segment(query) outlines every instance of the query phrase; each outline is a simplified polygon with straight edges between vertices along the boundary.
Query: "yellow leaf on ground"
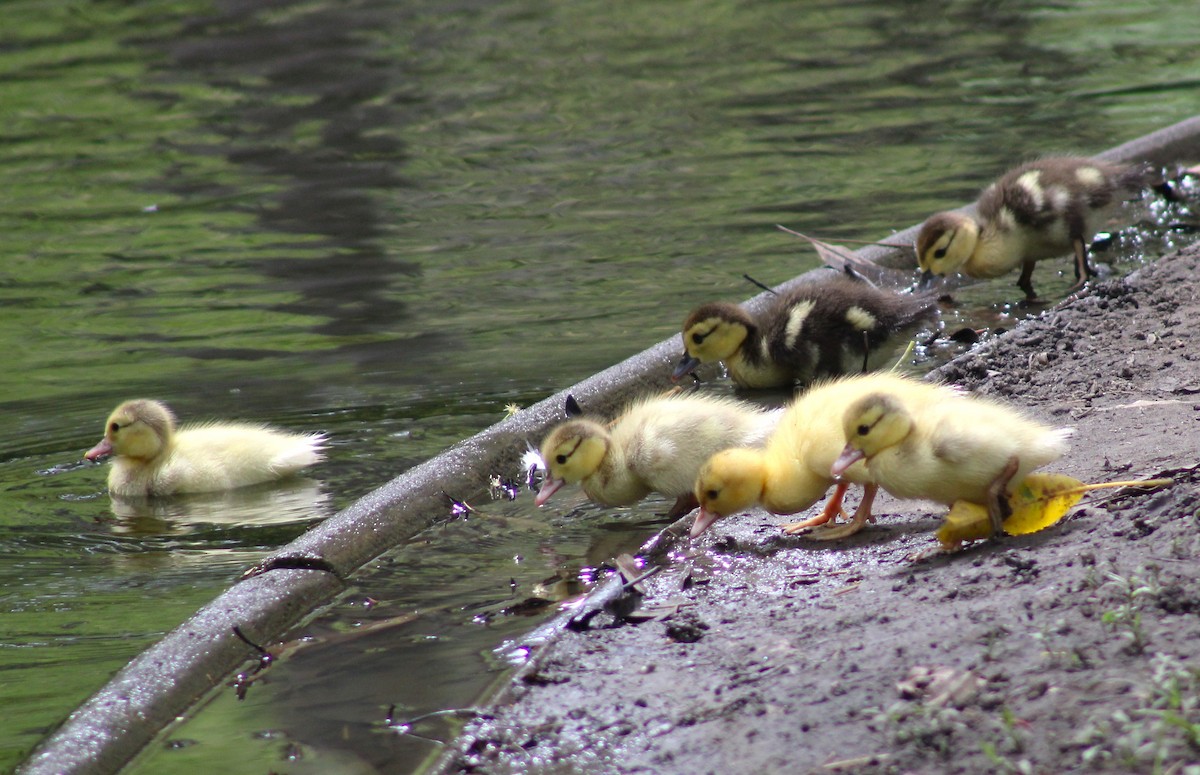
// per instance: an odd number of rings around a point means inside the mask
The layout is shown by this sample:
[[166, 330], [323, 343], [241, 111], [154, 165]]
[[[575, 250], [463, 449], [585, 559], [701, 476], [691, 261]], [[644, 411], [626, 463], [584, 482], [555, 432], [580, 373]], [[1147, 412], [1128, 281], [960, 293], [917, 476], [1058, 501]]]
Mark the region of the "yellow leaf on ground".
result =
[[936, 537], [944, 549], [951, 550], [958, 548], [964, 542], [988, 538], [991, 533], [990, 521], [986, 509], [980, 505], [961, 500], [954, 503], [936, 533]]
[[[1081, 481], [1065, 475], [1034, 473], [1028, 476], [1008, 498], [1012, 513], [1002, 524], [1004, 532], [1010, 535], [1022, 535], [1037, 532], [1059, 522], [1074, 504], [1079, 501], [1087, 488]], [[959, 501], [954, 504], [936, 534], [939, 541], [945, 548], [954, 548], [966, 541], [985, 539], [990, 536], [991, 528], [987, 510], [984, 506], [964, 501]]]
[[[1166, 478], [1086, 484], [1066, 475], [1043, 473], [1032, 473], [1008, 496], [1012, 514], [1001, 523], [1003, 531], [1010, 535], [1022, 535], [1037, 532], [1057, 523], [1085, 493], [1092, 490], [1128, 487], [1150, 490], [1172, 485], [1174, 480]], [[986, 507], [965, 501], [957, 501], [952, 506], [943, 523], [935, 533], [944, 550], [954, 550], [964, 542], [988, 538], [992, 531]]]
[[1083, 482], [1065, 475], [1042, 473], [1029, 474], [1008, 499], [1013, 512], [1002, 524], [1004, 531], [1010, 535], [1023, 535], [1039, 531], [1057, 523], [1082, 497], [1085, 491]]

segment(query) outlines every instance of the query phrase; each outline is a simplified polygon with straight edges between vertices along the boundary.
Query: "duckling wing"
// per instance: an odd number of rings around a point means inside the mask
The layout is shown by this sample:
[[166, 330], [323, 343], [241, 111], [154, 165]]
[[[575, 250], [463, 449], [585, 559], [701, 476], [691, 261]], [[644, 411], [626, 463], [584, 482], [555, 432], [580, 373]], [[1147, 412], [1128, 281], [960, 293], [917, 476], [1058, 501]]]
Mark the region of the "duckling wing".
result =
[[283, 478], [321, 460], [325, 437], [317, 434], [297, 434], [280, 431], [259, 425], [222, 423], [183, 429], [177, 434], [173, 454], [163, 467], [163, 474], [176, 482], [175, 492], [201, 492], [236, 488]]
[[763, 443], [778, 422], [779, 414], [764, 416], [763, 412], [728, 401], [708, 399], [675, 399], [641, 424], [637, 433], [632, 434], [624, 445], [628, 469], [653, 491], [672, 496], [690, 493], [702, 465], [717, 452], [734, 446], [752, 446]]
[[1146, 166], [1108, 163], [1081, 157], [1049, 157], [1013, 168], [984, 192], [979, 201], [980, 215], [999, 229], [1018, 225], [1032, 230], [1030, 237], [1042, 252], [1060, 250], [1072, 239], [1090, 240], [1101, 219], [1114, 207], [1121, 195], [1145, 186], [1149, 176]]
[[799, 287], [782, 297], [764, 318], [765, 359], [788, 371], [792, 378], [806, 383], [818, 378], [872, 370], [888, 363], [895, 342], [912, 333], [916, 325], [934, 320], [937, 314], [936, 297], [932, 294], [903, 294], [878, 288], [863, 280], [844, 275], [830, 274], [821, 279]]
[[912, 475], [927, 491], [920, 496], [947, 503], [962, 499], [978, 503], [985, 498], [987, 489], [1015, 458], [1018, 466], [1012, 482], [1018, 482], [1031, 471], [1060, 457], [1067, 449], [1066, 440], [1072, 431], [1068, 429], [1052, 429], [1030, 420], [1010, 408], [974, 399], [965, 399], [928, 411], [929, 422], [915, 436], [924, 439], [929, 455], [913, 455]]

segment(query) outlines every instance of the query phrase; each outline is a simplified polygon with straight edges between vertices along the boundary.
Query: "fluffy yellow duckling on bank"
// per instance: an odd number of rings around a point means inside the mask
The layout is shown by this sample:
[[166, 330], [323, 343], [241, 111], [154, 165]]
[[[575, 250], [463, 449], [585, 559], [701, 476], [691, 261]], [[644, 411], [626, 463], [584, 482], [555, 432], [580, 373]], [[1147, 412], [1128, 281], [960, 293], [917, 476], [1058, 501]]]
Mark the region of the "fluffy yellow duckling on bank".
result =
[[765, 411], [746, 403], [724, 398], [690, 395], [650, 398], [635, 403], [609, 426], [596, 420], [584, 418], [570, 420], [554, 428], [543, 441], [540, 450], [548, 475], [534, 501], [540, 507], [565, 484], [579, 483], [590, 500], [603, 505], [617, 506], [635, 503], [654, 491], [678, 499], [668, 514], [676, 517], [696, 508], [691, 493], [698, 469], [710, 456], [727, 447], [762, 445], [773, 430], [781, 413]]
[[1008, 510], [1008, 496], [1030, 472], [1061, 457], [1066, 451], [1070, 429], [1055, 429], [1030, 420], [1013, 409], [988, 399], [962, 395], [952, 396], [943, 401], [916, 403], [908, 393], [880, 390], [857, 399], [842, 415], [846, 447], [831, 469], [834, 475], [850, 474], [865, 462], [872, 479], [895, 497], [929, 500], [949, 505], [961, 500], [987, 506], [994, 534], [998, 534]]
[[172, 494], [223, 491], [284, 478], [322, 460], [325, 437], [321, 434], [291, 433], [256, 424], [215, 422], [176, 428], [176, 417], [166, 405], [155, 400], [137, 399], [124, 402], [113, 411], [106, 422], [104, 438], [84, 455], [88, 461], [114, 455], [107, 486], [113, 495], [125, 497], [163, 496]]
[[1121, 197], [1145, 185], [1146, 170], [1140, 166], [1111, 163], [1078, 157], [1049, 157], [1013, 168], [981, 193], [974, 217], [960, 212], [944, 212], [933, 215], [923, 223], [916, 240], [917, 260], [927, 282], [933, 276], [959, 272], [975, 278], [995, 278], [1021, 267], [1018, 285], [1030, 300], [1036, 297], [1031, 280], [1035, 262], [1044, 259], [1074, 253], [1077, 288], [1093, 275], [1088, 260], [1088, 248], [1095, 233], [1115, 207]]
[[[957, 394], [954, 388], [923, 383], [888, 372], [849, 377], [820, 384], [798, 398], [788, 407], [764, 449], [731, 449], [714, 455], [698, 473], [693, 491], [701, 509], [691, 529], [691, 536], [698, 536], [718, 519], [759, 505], [773, 514], [786, 515], [802, 512], [818, 501], [835, 483], [832, 467], [846, 443], [842, 420], [847, 408], [862, 397], [884, 391], [909, 395], [914, 404], [938, 403]], [[782, 526], [790, 534], [831, 522], [841, 511], [841, 498], [850, 482], [864, 485], [864, 496], [850, 523], [813, 532], [810, 537], [825, 539], [841, 538], [859, 531], [871, 517], [870, 510], [877, 487], [874, 478], [862, 463], [847, 466], [839, 472], [842, 479], [822, 514], [811, 519]]]
[[743, 388], [785, 387], [798, 381], [805, 384], [817, 379], [879, 368], [890, 360], [894, 342], [937, 316], [936, 299], [930, 294], [904, 295], [878, 288], [865, 280], [840, 272], [831, 273], [779, 296], [761, 315], [754, 316], [738, 305], [721, 302], [706, 304], [693, 311], [684, 322], [682, 333], [685, 353], [671, 377], [676, 380], [694, 371], [701, 363], [723, 361], [734, 383]]

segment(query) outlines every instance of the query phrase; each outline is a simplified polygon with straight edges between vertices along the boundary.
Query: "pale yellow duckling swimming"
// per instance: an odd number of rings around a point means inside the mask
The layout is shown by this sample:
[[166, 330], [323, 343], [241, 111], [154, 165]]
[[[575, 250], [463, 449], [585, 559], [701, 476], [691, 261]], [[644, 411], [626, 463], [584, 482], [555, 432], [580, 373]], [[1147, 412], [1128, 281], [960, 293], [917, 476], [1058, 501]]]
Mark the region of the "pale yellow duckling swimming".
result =
[[981, 194], [973, 217], [960, 212], [944, 212], [933, 215], [922, 225], [916, 240], [917, 260], [927, 282], [933, 276], [959, 272], [975, 278], [995, 278], [1021, 267], [1018, 285], [1029, 299], [1036, 298], [1031, 279], [1036, 260], [1074, 253], [1076, 288], [1093, 275], [1087, 259], [1091, 239], [1123, 195], [1145, 184], [1146, 170], [1140, 166], [1111, 163], [1078, 157], [1049, 157], [1011, 169]]
[[762, 445], [778, 421], [780, 411], [763, 411], [752, 405], [730, 399], [693, 395], [680, 395], [639, 400], [608, 427], [600, 421], [583, 418], [570, 420], [554, 428], [540, 446], [548, 475], [534, 502], [541, 506], [566, 483], [579, 483], [591, 501], [612, 506], [633, 504], [654, 491], [678, 499], [668, 514], [679, 517], [695, 508], [691, 493], [698, 469], [713, 453], [731, 446]]
[[324, 435], [291, 433], [256, 424], [217, 422], [176, 428], [176, 418], [166, 405], [155, 400], [137, 399], [121, 403], [106, 421], [104, 438], [84, 456], [89, 460], [115, 455], [108, 479], [109, 490], [113, 495], [131, 497], [222, 491], [280, 479], [321, 461], [325, 439]]
[[[701, 508], [690, 533], [695, 538], [719, 518], [759, 505], [773, 514], [788, 515], [804, 511], [818, 501], [836, 483], [831, 469], [845, 445], [842, 417], [849, 406], [862, 397], [882, 391], [903, 392], [919, 404], [938, 402], [954, 395], [956, 389], [920, 382], [891, 373], [877, 373], [844, 378], [815, 386], [788, 407], [764, 449], [731, 449], [714, 455], [700, 471], [693, 490]], [[877, 484], [862, 463], [845, 467], [838, 487], [822, 514], [809, 520], [783, 525], [785, 532], [793, 533], [829, 522], [840, 513], [841, 498], [850, 482], [864, 485], [864, 496], [850, 523], [812, 533], [813, 538], [829, 539], [845, 537], [859, 531], [869, 519]]]
[[831, 469], [834, 475], [849, 473], [865, 461], [871, 477], [888, 492], [899, 498], [925, 499], [946, 504], [961, 500], [987, 506], [995, 534], [999, 532], [1007, 507], [1007, 495], [1032, 471], [1061, 457], [1066, 451], [1070, 429], [1055, 429], [1030, 420], [1013, 409], [987, 399], [958, 394], [940, 402], [918, 404], [907, 394], [880, 390], [860, 398], [842, 414], [846, 447]]
[[831, 272], [779, 296], [762, 314], [755, 316], [736, 304], [720, 302], [706, 304], [693, 311], [684, 322], [682, 332], [685, 353], [671, 377], [676, 381], [695, 370], [701, 363], [723, 361], [732, 380], [742, 388], [787, 387], [798, 381], [806, 385], [815, 379], [875, 369], [890, 362], [895, 341], [936, 316], [936, 298], [929, 294], [902, 294], [877, 288], [864, 279], [841, 272]]

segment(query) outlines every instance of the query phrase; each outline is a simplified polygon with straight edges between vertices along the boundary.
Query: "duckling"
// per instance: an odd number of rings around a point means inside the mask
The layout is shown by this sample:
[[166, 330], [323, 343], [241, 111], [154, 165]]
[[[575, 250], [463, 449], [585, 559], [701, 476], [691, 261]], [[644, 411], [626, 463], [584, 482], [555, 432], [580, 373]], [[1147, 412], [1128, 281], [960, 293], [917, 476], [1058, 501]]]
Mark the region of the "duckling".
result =
[[849, 523], [815, 532], [810, 537], [822, 539], [841, 538], [858, 532], [871, 517], [870, 512], [877, 485], [870, 472], [863, 464], [848, 465], [840, 471], [841, 481], [836, 483], [831, 468], [846, 444], [841, 419], [847, 408], [861, 397], [883, 391], [913, 393], [916, 404], [935, 403], [955, 394], [954, 388], [923, 383], [889, 372], [848, 377], [819, 384], [795, 400], [786, 410], [777, 429], [762, 449], [730, 449], [718, 453], [707, 461], [695, 480], [694, 494], [701, 508], [690, 532], [694, 538], [720, 518], [759, 504], [772, 514], [787, 515], [807, 510], [836, 484], [835, 491], [820, 516], [782, 526], [785, 532], [794, 533], [831, 522], [841, 511], [841, 500], [850, 482], [864, 485], [863, 498]]
[[1022, 271], [1017, 283], [1028, 299], [1036, 298], [1031, 278], [1036, 261], [1074, 252], [1076, 289], [1094, 274], [1088, 262], [1088, 247], [1099, 225], [1108, 217], [1120, 196], [1145, 184], [1146, 170], [1143, 166], [1111, 163], [1078, 157], [1049, 157], [1015, 167], [983, 191], [977, 203], [974, 217], [960, 212], [938, 212], [923, 223], [916, 240], [916, 253], [925, 284], [934, 276], [958, 272], [977, 278], [997, 278], [1020, 266]]
[[548, 475], [534, 501], [540, 507], [566, 483], [579, 483], [591, 501], [608, 506], [630, 505], [655, 492], [678, 498], [668, 515], [676, 518], [696, 508], [691, 494], [697, 471], [705, 460], [718, 451], [733, 446], [750, 446], [763, 444], [779, 420], [780, 411], [763, 411], [749, 404], [725, 398], [690, 395], [649, 398], [634, 403], [608, 427], [594, 419], [574, 418], [552, 429], [540, 447]]
[[922, 499], [948, 504], [961, 500], [987, 506], [994, 534], [999, 534], [1003, 519], [1008, 516], [1008, 496], [1030, 472], [1059, 458], [1066, 452], [1070, 429], [1054, 429], [1031, 420], [1011, 408], [991, 400], [959, 394], [938, 402], [916, 402], [910, 392], [878, 391], [858, 398], [843, 414], [843, 434], [848, 443], [830, 470], [836, 476], [851, 472], [864, 461], [874, 482], [896, 497]]
[[903, 295], [880, 289], [855, 274], [836, 272], [782, 294], [757, 318], [738, 305], [720, 302], [706, 304], [693, 311], [684, 322], [682, 334], [685, 351], [671, 378], [677, 381], [705, 362], [723, 361], [733, 382], [743, 388], [789, 387], [795, 380], [806, 384], [816, 379], [877, 368], [885, 364], [891, 355], [890, 341], [937, 315], [936, 300], [932, 294]]
[[108, 478], [108, 488], [114, 496], [130, 497], [223, 491], [283, 478], [322, 460], [326, 437], [321, 434], [298, 434], [277, 430], [263, 425], [238, 423], [213, 423], [176, 428], [176, 417], [164, 403], [148, 399], [135, 399], [120, 404], [107, 419], [103, 439], [84, 455], [87, 460], [95, 460], [111, 455], [115, 456]]

